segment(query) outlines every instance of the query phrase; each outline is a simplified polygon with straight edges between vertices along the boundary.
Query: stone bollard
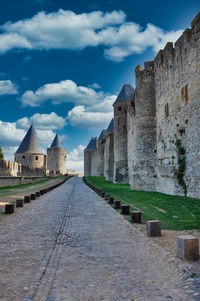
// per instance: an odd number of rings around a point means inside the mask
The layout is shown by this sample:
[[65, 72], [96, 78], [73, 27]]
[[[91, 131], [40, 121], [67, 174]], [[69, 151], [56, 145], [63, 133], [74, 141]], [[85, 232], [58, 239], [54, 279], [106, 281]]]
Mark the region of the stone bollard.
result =
[[20, 199], [17, 199], [16, 202], [16, 206], [17, 208], [25, 206], [24, 205], [24, 200]]
[[105, 196], [105, 200], [108, 201], [108, 200], [110, 196], [111, 195], [106, 194]]
[[141, 212], [139, 211], [132, 211], [131, 216], [131, 222], [134, 223], [141, 223]]
[[24, 203], [30, 203], [31, 199], [30, 201], [30, 196], [24, 196]]
[[199, 259], [199, 243], [198, 238], [195, 237], [190, 235], [186, 235], [184, 236], [177, 236], [176, 239], [176, 252], [178, 257], [182, 259], [192, 260], [194, 261]]
[[40, 197], [40, 192], [38, 192], [40, 191], [36, 192], [36, 197]]
[[14, 205], [10, 204], [6, 204], [5, 207], [5, 214], [10, 214], [14, 213]]
[[119, 200], [115, 200], [114, 203], [114, 208], [116, 209], [120, 209], [121, 207], [121, 201]]
[[148, 237], [152, 237], [161, 236], [161, 228], [160, 221], [156, 220], [152, 220], [154, 221], [147, 221], [146, 223], [147, 235]]
[[108, 203], [110, 204], [114, 204], [114, 198], [113, 197], [109, 197]]
[[105, 196], [105, 192], [102, 191], [101, 193], [101, 197], [104, 198]]
[[129, 210], [130, 206], [128, 205], [122, 205], [121, 208], [121, 213], [125, 215], [128, 215], [129, 214]]
[[43, 195], [44, 194], [43, 190], [40, 190], [40, 195]]
[[35, 194], [31, 194], [30, 197], [31, 200], [35, 200], [36, 198]]

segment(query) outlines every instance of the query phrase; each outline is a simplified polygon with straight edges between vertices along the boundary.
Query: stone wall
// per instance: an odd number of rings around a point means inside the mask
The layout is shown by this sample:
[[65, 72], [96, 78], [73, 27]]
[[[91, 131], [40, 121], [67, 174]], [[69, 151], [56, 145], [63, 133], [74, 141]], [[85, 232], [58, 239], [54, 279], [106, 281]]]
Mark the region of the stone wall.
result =
[[103, 140], [97, 140], [97, 158], [96, 156], [97, 164], [97, 176], [103, 176], [104, 174], [104, 145]]
[[105, 177], [107, 181], [113, 181], [114, 165], [114, 136], [113, 132], [106, 132], [104, 135], [105, 139], [104, 146], [104, 177]]
[[25, 166], [31, 166], [37, 168], [46, 168], [46, 155], [38, 153], [32, 154], [34, 153], [25, 153], [21, 154], [19, 153], [15, 153], [15, 162], [19, 163]]
[[0, 176], [0, 187], [15, 186], [23, 184], [32, 183], [38, 182], [44, 180], [49, 178], [47, 177], [18, 177], [12, 176], [4, 177]]
[[116, 183], [129, 183], [128, 168], [127, 146], [127, 101], [122, 101], [120, 102], [116, 102], [114, 105], [114, 174], [113, 181]]
[[91, 176], [91, 152], [88, 150], [84, 150], [84, 174], [86, 177]]
[[65, 148], [57, 147], [51, 147], [47, 149], [47, 169], [51, 171], [55, 171], [58, 173], [64, 174], [66, 169], [65, 162], [66, 164], [66, 150]]

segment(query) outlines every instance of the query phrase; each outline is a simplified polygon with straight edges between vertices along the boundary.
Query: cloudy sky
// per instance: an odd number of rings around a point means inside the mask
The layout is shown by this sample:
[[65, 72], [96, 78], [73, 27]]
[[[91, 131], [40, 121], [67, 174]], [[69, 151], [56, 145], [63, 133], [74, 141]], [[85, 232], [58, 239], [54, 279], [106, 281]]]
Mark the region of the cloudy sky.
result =
[[150, 1], [146, 0], [137, 1], [123, 0], [72, 0], [8, 0], [0, 2], [0, 137], [0, 142], [6, 158], [13, 160], [13, 154], [23, 138], [31, 123], [35, 125], [41, 145], [45, 151], [57, 132], [60, 136], [63, 146], [67, 148], [67, 167], [82, 172], [83, 164], [83, 151], [91, 136], [98, 136], [102, 128], [106, 128], [113, 114], [112, 104], [124, 83], [135, 85], [134, 78], [134, 70], [137, 65], [154, 58], [158, 50], [164, 47], [167, 41], [175, 42], [185, 28], [190, 27], [190, 23], [200, 9], [199, 0]]

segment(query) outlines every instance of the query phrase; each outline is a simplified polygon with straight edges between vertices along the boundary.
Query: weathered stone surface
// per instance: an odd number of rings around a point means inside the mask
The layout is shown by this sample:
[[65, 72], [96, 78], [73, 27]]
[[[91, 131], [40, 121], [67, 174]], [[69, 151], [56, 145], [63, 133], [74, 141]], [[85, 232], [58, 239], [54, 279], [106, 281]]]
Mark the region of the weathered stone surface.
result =
[[161, 236], [161, 226], [160, 221], [156, 220], [151, 220], [153, 221], [148, 221], [146, 222], [147, 236], [152, 237]]
[[121, 207], [121, 201], [119, 200], [115, 200], [114, 203], [114, 208], [116, 209], [120, 209]]
[[180, 258], [190, 260], [198, 260], [199, 258], [199, 243], [198, 238], [195, 237], [190, 235], [186, 235], [184, 236], [177, 236], [176, 239], [176, 248], [177, 256]]
[[24, 205], [24, 200], [20, 199], [17, 199], [16, 202], [16, 208], [21, 207], [25, 206]]
[[129, 210], [130, 206], [128, 205], [121, 205], [121, 213], [125, 215], [128, 215], [129, 214]]
[[14, 213], [14, 205], [12, 204], [6, 204], [5, 207], [5, 214], [10, 214]]
[[134, 223], [141, 223], [141, 211], [132, 211], [131, 214], [131, 222]]

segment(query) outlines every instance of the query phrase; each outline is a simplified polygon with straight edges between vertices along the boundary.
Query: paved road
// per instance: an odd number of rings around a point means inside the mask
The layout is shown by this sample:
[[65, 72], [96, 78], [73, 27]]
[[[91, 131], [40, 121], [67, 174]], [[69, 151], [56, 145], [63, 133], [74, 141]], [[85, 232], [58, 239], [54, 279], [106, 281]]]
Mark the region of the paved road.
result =
[[182, 301], [192, 300], [192, 294], [188, 294], [188, 288], [182, 280], [182, 275], [179, 262], [171, 258], [169, 254], [159, 247], [154, 245], [151, 240], [138, 231], [91, 190], [78, 178], [72, 178], [57, 189], [43, 196], [29, 204], [24, 208], [19, 210], [13, 215], [3, 218], [0, 223], [0, 301], [20, 300], [49, 301], [98, 301], [103, 300], [116, 301], [120, 300], [135, 301], [173, 300]]

